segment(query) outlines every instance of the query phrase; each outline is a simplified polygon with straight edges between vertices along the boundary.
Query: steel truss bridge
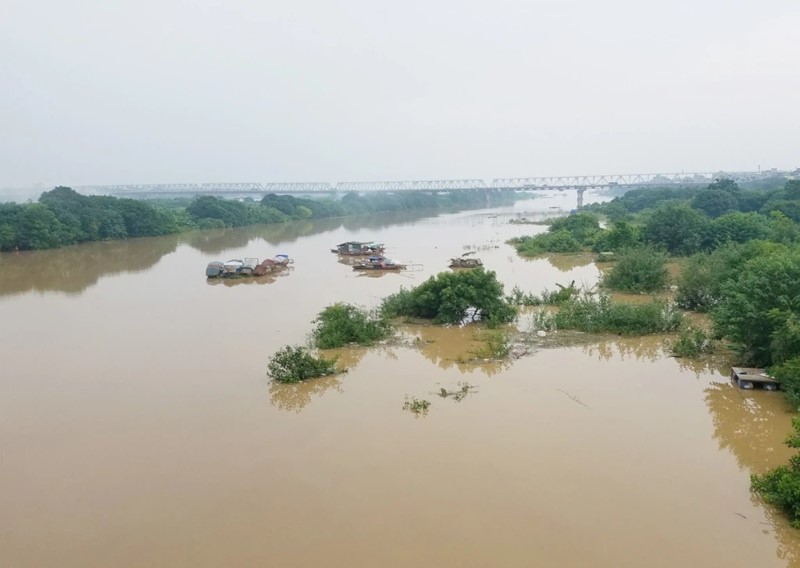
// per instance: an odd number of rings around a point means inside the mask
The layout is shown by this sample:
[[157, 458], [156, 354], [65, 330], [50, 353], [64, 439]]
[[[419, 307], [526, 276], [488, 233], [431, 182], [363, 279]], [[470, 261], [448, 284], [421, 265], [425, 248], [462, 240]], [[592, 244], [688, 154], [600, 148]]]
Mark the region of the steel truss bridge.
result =
[[706, 185], [721, 177], [727, 177], [741, 182], [763, 177], [762, 172], [718, 172], [713, 173], [643, 174], [509, 178], [497, 178], [488, 183], [481, 179], [427, 180], [409, 181], [365, 181], [329, 183], [325, 182], [259, 183], [209, 183], [189, 184], [181, 183], [83, 186], [74, 188], [82, 193], [137, 197], [147, 196], [204, 195], [237, 195], [296, 194], [394, 192], [439, 192], [507, 190], [523, 191], [532, 190], [577, 190], [580, 196], [587, 189], [619, 187], [648, 187]]

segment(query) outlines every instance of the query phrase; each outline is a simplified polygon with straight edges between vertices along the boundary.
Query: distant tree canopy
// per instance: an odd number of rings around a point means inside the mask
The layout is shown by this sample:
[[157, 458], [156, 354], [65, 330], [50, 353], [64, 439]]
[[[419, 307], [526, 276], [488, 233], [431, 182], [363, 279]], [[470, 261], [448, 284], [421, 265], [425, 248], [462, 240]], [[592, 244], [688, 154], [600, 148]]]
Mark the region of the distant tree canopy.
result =
[[[147, 236], [155, 236], [195, 229], [207, 229], [284, 222], [293, 220], [325, 218], [388, 211], [428, 208], [485, 206], [487, 195], [481, 192], [465, 192], [449, 194], [424, 193], [361, 195], [350, 193], [340, 200], [297, 198], [293, 196], [269, 194], [259, 202], [251, 200], [239, 201], [206, 196], [173, 200], [144, 201], [106, 196], [84, 196], [67, 187], [58, 187], [41, 195], [37, 203], [0, 203], [0, 251], [44, 249], [85, 242]], [[493, 192], [491, 198], [496, 203], [511, 203], [515, 198], [513, 193]]]

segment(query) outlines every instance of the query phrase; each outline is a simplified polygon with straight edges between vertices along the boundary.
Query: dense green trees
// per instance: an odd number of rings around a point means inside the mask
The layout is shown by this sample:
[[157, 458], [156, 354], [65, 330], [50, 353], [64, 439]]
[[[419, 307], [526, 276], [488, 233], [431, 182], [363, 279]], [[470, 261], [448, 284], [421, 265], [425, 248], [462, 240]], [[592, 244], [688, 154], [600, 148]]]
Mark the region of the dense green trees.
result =
[[663, 252], [649, 247], [638, 247], [625, 250], [620, 256], [611, 270], [602, 280], [603, 285], [613, 290], [636, 292], [652, 292], [659, 291], [665, 288], [669, 279], [669, 274], [665, 265], [667, 258]]
[[707, 216], [685, 204], [668, 203], [655, 209], [645, 223], [643, 230], [644, 237], [647, 242], [657, 247], [662, 247], [671, 254], [682, 255], [691, 254], [702, 250], [709, 232], [710, 222]]
[[455, 273], [440, 273], [430, 278], [422, 284], [410, 290], [403, 289], [384, 300], [382, 310], [389, 317], [406, 316], [433, 320], [438, 323], [458, 323], [469, 317], [472, 309], [472, 317], [481, 319], [491, 325], [512, 321], [516, 314], [516, 310], [503, 295], [503, 284], [499, 282], [494, 272], [479, 268], [473, 270]]
[[314, 321], [316, 325], [312, 333], [312, 339], [315, 346], [321, 349], [337, 348], [352, 343], [363, 345], [370, 345], [386, 337], [391, 329], [391, 325], [388, 319], [384, 314], [377, 312], [371, 312], [346, 303], [336, 303], [323, 309]]
[[231, 227], [314, 218], [325, 218], [373, 212], [425, 208], [484, 206], [489, 198], [494, 203], [512, 203], [516, 196], [509, 192], [464, 192], [456, 194], [430, 194], [413, 192], [406, 194], [363, 196], [353, 193], [338, 201], [334, 199], [304, 199], [286, 195], [267, 195], [260, 202], [229, 200], [208, 196], [172, 200], [142, 201], [104, 196], [84, 196], [66, 187], [58, 187], [41, 195], [37, 203], [0, 203], [0, 251], [53, 248], [82, 242], [168, 234], [187, 230]]
[[800, 248], [787, 249], [783, 247], [778, 247], [769, 254], [762, 254], [737, 267], [736, 276], [723, 284], [722, 289], [723, 298], [713, 310], [712, 317], [720, 333], [738, 346], [746, 360], [762, 365], [784, 362], [794, 356], [800, 356], [800, 336], [796, 322], [800, 315]]

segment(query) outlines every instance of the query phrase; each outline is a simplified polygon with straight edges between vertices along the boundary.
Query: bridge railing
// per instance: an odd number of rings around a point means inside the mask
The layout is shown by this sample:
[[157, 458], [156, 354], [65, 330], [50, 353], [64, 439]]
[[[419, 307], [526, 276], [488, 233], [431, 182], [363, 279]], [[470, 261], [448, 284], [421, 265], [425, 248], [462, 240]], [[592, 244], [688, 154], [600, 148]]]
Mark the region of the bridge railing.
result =
[[[583, 189], [620, 186], [628, 187], [707, 184], [721, 177], [729, 177], [737, 181], [748, 181], [765, 176], [760, 172], [719, 172], [715, 173], [679, 173], [533, 177], [495, 178], [489, 183], [477, 178], [469, 179], [399, 181], [355, 181], [335, 183], [315, 182], [259, 183], [255, 182], [237, 183], [185, 183], [106, 185], [83, 186], [75, 188], [85, 193], [114, 194], [130, 194], [134, 195], [182, 193], [190, 195], [202, 194], [271, 193], [391, 192], [414, 191], [456, 191], [502, 189], [531, 190], [538, 189]], [[782, 172], [767, 172], [772, 176]]]

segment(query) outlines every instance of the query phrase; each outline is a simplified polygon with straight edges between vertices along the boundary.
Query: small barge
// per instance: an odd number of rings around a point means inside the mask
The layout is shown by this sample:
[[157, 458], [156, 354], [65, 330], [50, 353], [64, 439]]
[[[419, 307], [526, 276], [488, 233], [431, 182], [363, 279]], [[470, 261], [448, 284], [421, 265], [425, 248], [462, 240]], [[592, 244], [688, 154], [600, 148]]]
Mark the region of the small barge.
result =
[[259, 262], [259, 259], [254, 257], [246, 257], [244, 260], [240, 259], [233, 259], [225, 262], [215, 261], [208, 263], [206, 270], [206, 278], [224, 278], [254, 276], [261, 276], [284, 269], [293, 264], [293, 260], [284, 254], [279, 254], [272, 258]]
[[382, 256], [372, 256], [365, 260], [353, 265], [353, 270], [372, 270], [393, 271], [397, 271], [406, 269], [406, 265], [400, 264], [393, 260]]
[[376, 243], [372, 241], [363, 242], [359, 241], [349, 241], [340, 244], [335, 248], [331, 249], [331, 252], [347, 256], [370, 256], [383, 254], [385, 247], [382, 243]]
[[450, 259], [449, 267], [452, 268], [468, 268], [468, 269], [480, 267], [482, 266], [482, 261], [478, 258], [470, 256], [476, 253], [472, 252], [467, 252], [458, 257]]
[[775, 379], [767, 374], [764, 368], [754, 368], [732, 367], [731, 374], [731, 378], [741, 389], [750, 390], [756, 388], [761, 388], [765, 390], [774, 391], [779, 389], [780, 383]]

